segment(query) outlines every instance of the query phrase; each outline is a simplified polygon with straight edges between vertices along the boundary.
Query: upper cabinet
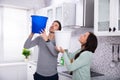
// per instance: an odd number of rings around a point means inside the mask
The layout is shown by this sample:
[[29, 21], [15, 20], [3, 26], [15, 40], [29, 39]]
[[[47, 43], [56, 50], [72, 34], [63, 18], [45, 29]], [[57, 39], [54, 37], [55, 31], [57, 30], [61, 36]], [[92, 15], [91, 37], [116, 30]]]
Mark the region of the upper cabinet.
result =
[[89, 27], [93, 28], [94, 22], [94, 0], [79, 0], [76, 4], [76, 25], [77, 25], [85, 27]]
[[75, 11], [76, 7], [74, 3], [63, 3], [63, 4], [56, 7], [55, 8], [55, 19], [59, 20], [60, 22], [61, 20], [62, 26], [75, 25], [75, 18], [76, 14], [75, 16], [76, 12], [76, 9]]
[[101, 36], [119, 36], [120, 34], [120, 0], [95, 0], [94, 10], [95, 9], [94, 13], [95, 11], [94, 16], [94, 31], [96, 35]]
[[47, 13], [46, 10], [47, 12], [46, 8], [42, 8], [38, 10], [35, 10], [35, 14], [43, 16], [47, 16]]
[[[75, 3], [62, 3], [62, 4], [50, 6], [45, 8], [43, 8], [37, 11], [37, 14], [42, 15], [44, 16], [45, 15], [48, 16], [47, 27], [51, 27], [50, 26], [54, 20], [59, 20], [61, 22], [62, 26], [62, 27], [70, 25], [75, 25], [76, 21], [75, 19], [76, 15], [76, 7]], [[43, 15], [44, 14], [41, 14], [41, 12], [45, 14]]]
[[118, 15], [119, 13], [118, 23], [118, 27], [119, 25], [118, 29], [120, 32], [120, 0], [119, 1], [119, 10]]

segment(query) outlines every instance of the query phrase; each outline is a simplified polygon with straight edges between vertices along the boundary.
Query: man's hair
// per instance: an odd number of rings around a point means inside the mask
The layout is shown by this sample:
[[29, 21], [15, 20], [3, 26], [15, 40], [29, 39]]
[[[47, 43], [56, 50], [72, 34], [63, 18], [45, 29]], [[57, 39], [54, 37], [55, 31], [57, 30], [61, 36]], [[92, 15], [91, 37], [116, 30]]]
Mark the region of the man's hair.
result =
[[60, 21], [56, 20], [53, 22], [57, 22], [59, 25], [59, 29], [57, 30], [61, 30], [62, 28]]

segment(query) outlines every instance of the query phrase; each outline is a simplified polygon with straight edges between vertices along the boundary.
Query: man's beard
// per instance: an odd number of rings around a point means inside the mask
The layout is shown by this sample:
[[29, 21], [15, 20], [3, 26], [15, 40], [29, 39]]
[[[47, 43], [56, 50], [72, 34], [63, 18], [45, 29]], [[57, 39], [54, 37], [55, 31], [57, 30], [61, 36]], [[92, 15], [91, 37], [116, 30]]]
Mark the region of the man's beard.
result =
[[53, 31], [49, 31], [51, 33], [55, 33]]

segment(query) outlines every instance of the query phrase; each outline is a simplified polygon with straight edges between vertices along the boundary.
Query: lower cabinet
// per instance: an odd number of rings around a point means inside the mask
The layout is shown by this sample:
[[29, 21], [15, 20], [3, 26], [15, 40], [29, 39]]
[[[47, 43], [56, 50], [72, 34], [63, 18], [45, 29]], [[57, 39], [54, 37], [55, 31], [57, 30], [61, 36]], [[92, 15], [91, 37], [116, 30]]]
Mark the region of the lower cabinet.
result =
[[[28, 63], [27, 68], [27, 80], [34, 80], [33, 74], [35, 73], [36, 69], [36, 65], [31, 63]], [[70, 77], [66, 76], [63, 74], [59, 74], [59, 80], [72, 80]], [[58, 67], [58, 71], [59, 71], [63, 70], [64, 67]], [[65, 71], [66, 69], [67, 68], [64, 69]]]
[[59, 80], [72, 80], [72, 78], [70, 78], [64, 75], [60, 74], [59, 75]]
[[27, 76], [26, 78], [27, 74], [26, 65], [25, 63], [4, 63], [2, 64], [1, 62], [0, 67], [0, 80], [27, 80]]
[[27, 72], [27, 80], [34, 80], [33, 74], [34, 74], [36, 70], [36, 66], [33, 64], [28, 63], [27, 70], [28, 74]]

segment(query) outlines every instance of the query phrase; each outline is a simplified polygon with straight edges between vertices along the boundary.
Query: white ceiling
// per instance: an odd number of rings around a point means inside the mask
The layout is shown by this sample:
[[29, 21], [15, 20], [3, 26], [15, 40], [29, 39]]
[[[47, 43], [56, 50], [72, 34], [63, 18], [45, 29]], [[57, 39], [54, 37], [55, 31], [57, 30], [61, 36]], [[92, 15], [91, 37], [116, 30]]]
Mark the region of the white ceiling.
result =
[[26, 9], [37, 8], [37, 9], [40, 8], [48, 6], [51, 4], [51, 0], [0, 0], [0, 6], [11, 6], [18, 7]]

